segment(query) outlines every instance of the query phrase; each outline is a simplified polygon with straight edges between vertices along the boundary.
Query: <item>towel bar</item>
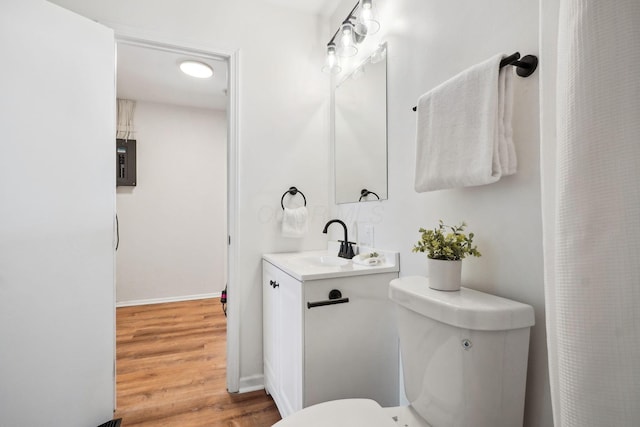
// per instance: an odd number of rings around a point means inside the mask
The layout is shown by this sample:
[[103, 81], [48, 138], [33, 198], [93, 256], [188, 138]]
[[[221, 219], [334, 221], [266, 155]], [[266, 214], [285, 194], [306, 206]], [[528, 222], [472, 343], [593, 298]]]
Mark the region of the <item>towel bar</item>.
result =
[[[538, 62], [537, 56], [533, 55], [527, 55], [521, 58], [520, 59], [520, 52], [516, 52], [509, 56], [502, 59], [500, 63], [500, 69], [508, 65], [516, 66], [516, 72], [518, 76], [525, 78], [529, 76], [534, 73], [537, 68]], [[413, 111], [417, 111], [417, 105], [412, 108]]]

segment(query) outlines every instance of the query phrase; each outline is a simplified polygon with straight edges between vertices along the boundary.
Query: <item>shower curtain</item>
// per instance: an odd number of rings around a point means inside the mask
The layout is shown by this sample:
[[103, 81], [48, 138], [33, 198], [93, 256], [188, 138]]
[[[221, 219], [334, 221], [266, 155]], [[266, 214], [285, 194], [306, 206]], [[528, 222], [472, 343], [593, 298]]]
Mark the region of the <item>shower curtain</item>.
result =
[[558, 30], [555, 169], [551, 173], [555, 178], [555, 188], [543, 194], [544, 216], [554, 218], [545, 227], [545, 288], [550, 377], [555, 427], [640, 426], [640, 0], [561, 0]]

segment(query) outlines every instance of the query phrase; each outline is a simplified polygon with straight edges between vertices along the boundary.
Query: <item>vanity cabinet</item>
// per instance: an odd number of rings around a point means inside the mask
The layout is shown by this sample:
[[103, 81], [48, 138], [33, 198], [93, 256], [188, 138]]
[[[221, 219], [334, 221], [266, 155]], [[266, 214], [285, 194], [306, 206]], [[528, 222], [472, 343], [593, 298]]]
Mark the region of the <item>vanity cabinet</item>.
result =
[[310, 405], [331, 400], [349, 398], [372, 398], [383, 406], [398, 406], [398, 342], [392, 302], [388, 298], [388, 283], [399, 276], [397, 272], [387, 272], [376, 274], [308, 280], [298, 280], [268, 261], [263, 259], [263, 323], [265, 388], [272, 396], [283, 417]]

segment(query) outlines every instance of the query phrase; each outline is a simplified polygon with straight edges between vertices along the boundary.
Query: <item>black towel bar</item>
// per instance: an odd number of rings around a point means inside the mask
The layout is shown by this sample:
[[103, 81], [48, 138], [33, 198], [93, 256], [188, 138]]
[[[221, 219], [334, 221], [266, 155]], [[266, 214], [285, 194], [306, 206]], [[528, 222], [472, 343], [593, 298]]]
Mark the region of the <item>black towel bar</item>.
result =
[[281, 206], [284, 211], [284, 205], [283, 200], [284, 202], [284, 197], [288, 194], [292, 195], [290, 196], [295, 196], [296, 194], [300, 194], [303, 198], [305, 207], [307, 204], [306, 198], [302, 192], [295, 187], [291, 187], [282, 195], [281, 202]]
[[[521, 58], [519, 51], [509, 56], [502, 59], [500, 63], [500, 69], [508, 65], [516, 66], [516, 72], [518, 76], [525, 78], [529, 76], [534, 73], [537, 68], [538, 64], [538, 60], [537, 56], [533, 55], [527, 55]], [[413, 111], [417, 111], [417, 105], [412, 108]]]

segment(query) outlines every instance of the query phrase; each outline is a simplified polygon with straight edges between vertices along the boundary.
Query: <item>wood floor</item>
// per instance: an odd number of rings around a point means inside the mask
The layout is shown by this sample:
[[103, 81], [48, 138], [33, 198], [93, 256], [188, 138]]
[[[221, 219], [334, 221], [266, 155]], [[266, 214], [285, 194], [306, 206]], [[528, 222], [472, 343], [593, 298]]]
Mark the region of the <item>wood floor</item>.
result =
[[272, 400], [263, 390], [250, 393], [231, 394], [226, 391], [226, 321], [218, 299], [192, 301], [118, 308], [116, 312], [117, 329], [117, 410], [114, 418], [123, 418], [122, 427], [153, 427], [174, 426], [187, 427], [206, 426], [261, 427], [270, 426], [281, 418]]

